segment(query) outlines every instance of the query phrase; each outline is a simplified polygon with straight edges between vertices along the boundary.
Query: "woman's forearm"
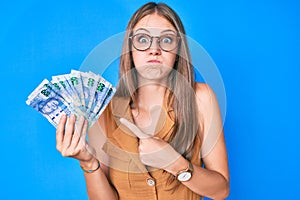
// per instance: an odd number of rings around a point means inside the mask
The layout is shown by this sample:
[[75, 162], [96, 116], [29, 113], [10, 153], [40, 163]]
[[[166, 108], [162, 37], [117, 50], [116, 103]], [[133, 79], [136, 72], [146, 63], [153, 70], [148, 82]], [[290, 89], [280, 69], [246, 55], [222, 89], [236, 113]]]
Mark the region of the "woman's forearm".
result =
[[[90, 173], [84, 172], [84, 176], [86, 181], [86, 185], [88, 196], [90, 200], [105, 200], [109, 199], [113, 200], [117, 200], [118, 198], [117, 192], [115, 190], [111, 185], [108, 180], [105, 174], [101, 168], [100, 166], [100, 168], [92, 173]], [[95, 163], [93, 168], [91, 164], [90, 166], [89, 164], [90, 168], [86, 167], [83, 168], [88, 169], [95, 169]]]
[[[196, 193], [201, 195], [207, 197], [218, 200], [226, 198], [229, 194], [229, 181], [221, 174], [215, 171], [203, 168], [199, 166], [193, 165], [193, 169], [194, 168], [192, 177], [189, 181], [183, 182], [181, 183], [183, 184]], [[189, 161], [185, 160], [182, 156], [182, 158], [178, 159], [175, 165], [173, 165], [173, 166], [169, 172], [176, 176], [176, 174], [180, 168], [180, 166], [187, 166]]]
[[209, 170], [198, 166], [194, 166], [194, 170], [193, 175], [190, 181], [184, 182], [183, 183], [188, 187], [195, 192], [199, 194], [216, 200], [225, 199], [229, 194], [229, 181], [225, 179], [225, 177], [219, 173], [218, 172]]

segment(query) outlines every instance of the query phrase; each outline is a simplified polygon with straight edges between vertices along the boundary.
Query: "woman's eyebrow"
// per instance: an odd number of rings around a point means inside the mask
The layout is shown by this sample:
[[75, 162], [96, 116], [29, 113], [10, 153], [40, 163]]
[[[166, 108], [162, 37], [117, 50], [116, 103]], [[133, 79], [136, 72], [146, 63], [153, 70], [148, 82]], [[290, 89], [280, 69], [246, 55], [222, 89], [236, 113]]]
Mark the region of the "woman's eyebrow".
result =
[[[151, 32], [151, 31], [145, 28], [138, 28], [138, 29], [134, 31], [134, 33], [141, 32], [146, 32], [150, 34]], [[171, 32], [175, 34], [176, 34], [176, 31], [175, 31], [171, 29], [167, 29], [163, 30], [159, 33], [162, 34], [166, 33]]]
[[147, 29], [143, 28], [140, 28], [134, 31], [135, 33], [141, 31], [145, 31], [149, 33], [151, 32]]
[[166, 30], [161, 31], [161, 33], [171, 32], [175, 34], [177, 33], [175, 31], [170, 29], [166, 29]]

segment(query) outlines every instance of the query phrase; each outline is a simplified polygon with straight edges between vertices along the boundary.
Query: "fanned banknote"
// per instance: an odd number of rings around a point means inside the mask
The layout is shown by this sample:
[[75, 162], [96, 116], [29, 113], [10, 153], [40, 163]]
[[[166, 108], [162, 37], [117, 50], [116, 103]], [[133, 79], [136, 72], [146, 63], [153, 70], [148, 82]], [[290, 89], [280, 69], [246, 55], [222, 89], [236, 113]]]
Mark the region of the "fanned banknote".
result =
[[83, 116], [88, 120], [89, 126], [93, 125], [96, 120], [97, 120], [112, 98], [116, 90], [112, 85], [101, 76], [90, 72], [84, 72], [73, 70], [68, 74], [53, 76], [51, 81], [44, 79], [32, 93], [28, 97], [26, 104], [32, 107], [46, 117], [51, 124], [56, 127], [62, 114], [66, 114], [68, 116], [73, 113], [78, 116]]

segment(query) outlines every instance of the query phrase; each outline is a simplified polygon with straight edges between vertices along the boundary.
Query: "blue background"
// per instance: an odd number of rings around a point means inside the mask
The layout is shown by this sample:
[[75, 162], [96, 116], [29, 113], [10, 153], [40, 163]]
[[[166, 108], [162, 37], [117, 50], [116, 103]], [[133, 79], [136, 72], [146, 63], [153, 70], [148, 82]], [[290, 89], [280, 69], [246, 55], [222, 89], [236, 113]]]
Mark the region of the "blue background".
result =
[[[299, 145], [300, 81], [299, 76], [300, 28], [299, 5], [298, 1], [282, 0], [223, 1], [219, 0], [203, 1], [190, 1], [174, 0], [165, 2], [175, 9], [181, 17], [185, 25], [187, 34], [201, 44], [211, 56], [218, 67], [225, 85], [227, 98], [227, 112], [225, 122], [225, 133], [228, 149], [231, 180], [231, 192], [228, 199], [299, 199], [299, 177], [300, 162]], [[0, 148], [1, 156], [1, 178], [0, 199], [87, 199], [84, 180], [77, 161], [69, 158], [63, 158], [55, 149], [55, 130], [49, 122], [34, 110], [25, 104], [28, 94], [45, 78], [50, 79], [52, 75], [67, 73], [72, 69], [78, 69], [85, 58], [97, 45], [110, 36], [124, 31], [128, 20], [136, 9], [147, 1], [139, 0], [82, 1], [78, 3], [73, 1], [30, 1], [13, 1], [0, 3], [0, 15], [1, 79], [1, 144]], [[111, 76], [118, 76], [115, 70]]]

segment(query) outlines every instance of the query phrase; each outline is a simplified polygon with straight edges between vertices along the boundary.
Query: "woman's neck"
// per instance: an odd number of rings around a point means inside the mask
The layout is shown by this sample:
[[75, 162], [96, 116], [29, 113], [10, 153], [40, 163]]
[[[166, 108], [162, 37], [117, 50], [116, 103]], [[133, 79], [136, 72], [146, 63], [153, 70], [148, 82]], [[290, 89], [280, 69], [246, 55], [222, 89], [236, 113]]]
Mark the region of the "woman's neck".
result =
[[166, 87], [163, 85], [155, 83], [150, 83], [152, 84], [146, 84], [138, 88], [136, 97], [135, 102], [135, 107], [142, 109], [148, 110], [152, 107], [156, 105], [162, 105], [163, 103]]

